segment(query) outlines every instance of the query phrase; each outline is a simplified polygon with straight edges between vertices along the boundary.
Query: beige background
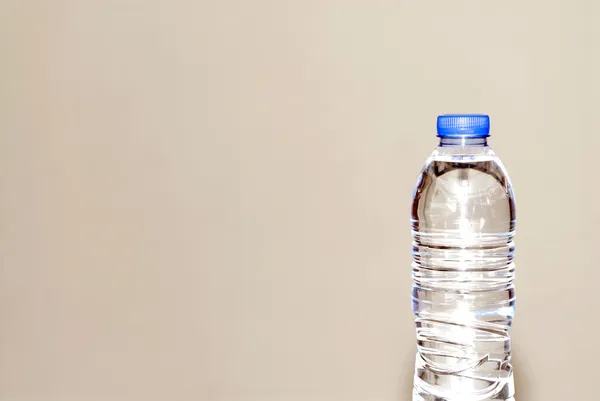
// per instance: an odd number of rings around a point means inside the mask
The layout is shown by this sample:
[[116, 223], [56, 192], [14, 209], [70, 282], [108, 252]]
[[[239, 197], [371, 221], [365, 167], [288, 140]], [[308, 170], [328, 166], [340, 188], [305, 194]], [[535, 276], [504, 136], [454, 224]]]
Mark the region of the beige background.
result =
[[410, 305], [410, 244], [408, 208], [416, 174], [435, 144], [435, 115], [446, 112], [487, 112], [493, 117], [492, 144], [510, 171], [518, 201], [518, 309], [512, 339], [519, 401], [597, 401], [598, 310], [598, 161], [600, 124], [594, 120], [600, 100], [600, 6], [597, 1], [386, 1], [310, 1], [0, 0], [0, 397], [1, 401], [92, 400], [129, 401], [296, 401], [409, 400], [414, 350], [414, 335]]

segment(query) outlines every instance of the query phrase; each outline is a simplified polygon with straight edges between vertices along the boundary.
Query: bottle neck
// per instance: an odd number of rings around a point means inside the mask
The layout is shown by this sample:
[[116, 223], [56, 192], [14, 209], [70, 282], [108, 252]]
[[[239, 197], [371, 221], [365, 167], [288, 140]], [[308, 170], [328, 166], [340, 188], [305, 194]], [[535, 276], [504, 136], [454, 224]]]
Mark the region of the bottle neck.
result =
[[488, 146], [486, 137], [479, 137], [475, 138], [469, 137], [441, 137], [439, 146], [442, 147], [486, 147]]

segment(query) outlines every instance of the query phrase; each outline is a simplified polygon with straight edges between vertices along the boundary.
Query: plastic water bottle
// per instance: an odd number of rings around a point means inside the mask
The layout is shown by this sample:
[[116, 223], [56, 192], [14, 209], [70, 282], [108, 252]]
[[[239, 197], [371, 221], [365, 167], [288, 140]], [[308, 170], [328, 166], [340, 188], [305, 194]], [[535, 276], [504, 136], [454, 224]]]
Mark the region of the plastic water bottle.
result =
[[486, 142], [489, 132], [489, 117], [485, 115], [444, 115], [437, 118], [437, 130], [440, 144], [427, 161], [418, 179], [413, 196], [412, 211], [413, 255], [412, 273], [413, 277], [412, 304], [416, 324], [417, 352], [414, 382], [413, 401], [474, 401], [491, 400], [514, 401], [514, 388], [510, 354], [511, 347], [509, 333], [515, 310], [515, 294], [513, 282], [515, 274], [514, 256], [515, 201], [509, 178], [501, 162]]

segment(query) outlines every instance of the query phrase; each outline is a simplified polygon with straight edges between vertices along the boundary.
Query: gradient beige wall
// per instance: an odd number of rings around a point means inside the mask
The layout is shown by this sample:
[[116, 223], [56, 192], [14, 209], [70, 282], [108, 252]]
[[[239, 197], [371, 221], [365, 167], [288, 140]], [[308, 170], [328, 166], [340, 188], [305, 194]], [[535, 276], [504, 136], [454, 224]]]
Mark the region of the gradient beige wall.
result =
[[597, 1], [386, 1], [311, 1], [1, 0], [0, 15], [0, 401], [92, 400], [129, 401], [373, 401], [409, 400], [415, 347], [410, 303], [410, 241], [407, 209], [417, 172], [436, 143], [433, 123], [438, 112], [486, 112], [493, 117], [492, 143], [510, 171], [518, 201], [518, 309], [512, 339], [519, 401], [597, 401], [598, 320], [600, 267], [597, 258], [600, 220], [598, 176], [600, 81], [600, 7]]

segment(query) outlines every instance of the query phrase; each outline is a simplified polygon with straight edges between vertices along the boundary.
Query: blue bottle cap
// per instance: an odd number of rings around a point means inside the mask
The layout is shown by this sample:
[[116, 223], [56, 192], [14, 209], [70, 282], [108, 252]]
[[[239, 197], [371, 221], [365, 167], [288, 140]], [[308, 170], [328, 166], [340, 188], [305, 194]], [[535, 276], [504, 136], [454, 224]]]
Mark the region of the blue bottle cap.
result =
[[437, 137], [458, 138], [466, 137], [473, 138], [489, 137], [490, 123], [489, 115], [476, 114], [450, 114], [446, 115], [440, 115], [437, 119]]

